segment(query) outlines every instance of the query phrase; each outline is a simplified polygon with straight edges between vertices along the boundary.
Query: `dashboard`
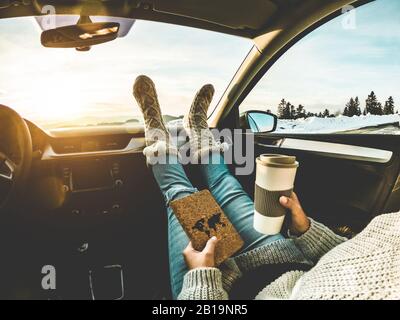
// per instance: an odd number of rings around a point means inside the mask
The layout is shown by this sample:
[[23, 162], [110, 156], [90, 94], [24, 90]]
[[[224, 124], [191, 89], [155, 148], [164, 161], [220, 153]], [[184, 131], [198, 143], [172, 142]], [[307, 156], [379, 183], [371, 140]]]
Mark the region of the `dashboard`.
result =
[[[27, 290], [24, 285], [37, 278], [36, 273], [29, 279], [31, 270], [40, 270], [44, 264], [56, 265], [58, 289], [53, 293], [38, 289], [30, 293], [31, 297], [49, 299], [89, 299], [94, 298], [117, 299], [121, 298], [142, 299], [164, 298], [169, 292], [169, 278], [165, 272], [168, 268], [167, 233], [167, 221], [164, 201], [142, 152], [145, 144], [143, 127], [107, 126], [64, 129], [45, 131], [26, 120], [32, 137], [33, 157], [30, 178], [23, 201], [19, 203], [26, 223], [21, 224], [22, 220], [18, 217], [18, 229], [10, 227], [10, 237], [24, 239], [22, 248], [14, 251], [20, 254], [14, 258], [13, 272], [20, 278], [12, 280], [11, 286], [15, 288], [15, 282], [21, 281], [21, 290]], [[156, 236], [144, 246], [142, 241], [150, 232]], [[25, 261], [23, 257], [30, 256], [34, 252], [33, 258]], [[151, 278], [139, 276], [151, 272]], [[148, 263], [138, 263], [138, 259], [145, 259]], [[93, 283], [101, 289], [93, 289]], [[13, 243], [23, 243], [17, 240]]]
[[[32, 123], [28, 122], [32, 138], [34, 155], [30, 188], [31, 200], [37, 210], [47, 212], [55, 210], [60, 211], [64, 214], [83, 215], [109, 214], [122, 212], [127, 191], [135, 191], [135, 182], [141, 174], [149, 174], [149, 170], [146, 168], [142, 151], [145, 145], [142, 127], [97, 127], [62, 129], [46, 132]], [[141, 183], [146, 178], [142, 177]], [[150, 182], [151, 177], [147, 177]]]

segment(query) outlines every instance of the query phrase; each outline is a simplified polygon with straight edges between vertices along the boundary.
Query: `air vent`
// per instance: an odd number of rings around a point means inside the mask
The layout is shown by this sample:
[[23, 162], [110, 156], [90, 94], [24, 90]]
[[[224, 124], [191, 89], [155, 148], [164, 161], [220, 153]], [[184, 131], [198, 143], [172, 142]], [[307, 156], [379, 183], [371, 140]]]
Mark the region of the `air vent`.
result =
[[115, 136], [111, 137], [108, 137], [100, 140], [99, 143], [99, 150], [107, 151], [108, 150], [118, 150], [126, 148], [131, 138], [130, 137], [122, 136]]
[[130, 141], [131, 137], [123, 135], [117, 135], [113, 136], [100, 136], [77, 138], [67, 138], [55, 139], [52, 144], [53, 149], [56, 153], [61, 154], [81, 153], [90, 152], [108, 151], [125, 149]]
[[81, 148], [80, 143], [79, 141], [71, 141], [70, 139], [66, 140], [62, 139], [62, 140], [56, 142], [52, 144], [52, 146], [55, 152], [61, 154], [75, 153], [80, 152]]

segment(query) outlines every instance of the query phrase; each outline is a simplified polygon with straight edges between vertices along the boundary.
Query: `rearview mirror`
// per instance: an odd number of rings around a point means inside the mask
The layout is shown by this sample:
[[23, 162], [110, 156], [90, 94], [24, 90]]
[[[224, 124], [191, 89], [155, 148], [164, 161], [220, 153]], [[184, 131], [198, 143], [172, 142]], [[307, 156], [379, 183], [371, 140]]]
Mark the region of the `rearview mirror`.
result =
[[43, 31], [41, 35], [41, 42], [44, 47], [57, 48], [90, 48], [90, 46], [99, 44], [111, 41], [117, 38], [120, 24], [115, 22], [102, 22], [98, 23], [86, 23], [61, 27], [54, 29]]
[[241, 118], [242, 123], [242, 127], [246, 129], [250, 129], [253, 133], [264, 133], [271, 132], [275, 131], [277, 124], [277, 117], [273, 114], [267, 112], [254, 110], [255, 111], [248, 111], [243, 114]]

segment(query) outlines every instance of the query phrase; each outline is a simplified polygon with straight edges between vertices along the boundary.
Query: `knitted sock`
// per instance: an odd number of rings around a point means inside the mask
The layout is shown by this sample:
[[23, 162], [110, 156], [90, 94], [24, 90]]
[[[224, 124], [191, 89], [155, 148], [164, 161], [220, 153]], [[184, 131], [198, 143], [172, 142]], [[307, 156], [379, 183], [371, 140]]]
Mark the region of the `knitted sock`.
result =
[[206, 84], [197, 92], [189, 112], [185, 117], [183, 125], [189, 137], [192, 157], [196, 159], [199, 159], [205, 155], [207, 155], [211, 152], [217, 152], [226, 151], [229, 147], [227, 143], [221, 143], [216, 141], [208, 126], [207, 119], [207, 112], [214, 94], [214, 87], [210, 84]]
[[149, 77], [142, 75], [137, 77], [133, 86], [133, 94], [143, 114], [145, 125], [145, 138], [147, 147], [143, 151], [147, 158], [162, 155], [169, 153], [177, 154], [176, 147], [170, 144], [171, 140], [171, 137], [167, 129], [163, 120], [155, 86], [153, 81]]

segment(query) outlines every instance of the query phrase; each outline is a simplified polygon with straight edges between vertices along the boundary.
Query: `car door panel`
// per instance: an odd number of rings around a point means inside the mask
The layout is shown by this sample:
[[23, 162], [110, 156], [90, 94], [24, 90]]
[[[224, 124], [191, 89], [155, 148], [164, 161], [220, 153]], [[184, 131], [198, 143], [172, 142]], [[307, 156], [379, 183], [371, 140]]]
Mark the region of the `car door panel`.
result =
[[[321, 137], [313, 136], [318, 140], [333, 141], [337, 146], [343, 145], [345, 150], [347, 146], [355, 146], [349, 150], [357, 150], [360, 144], [364, 149], [367, 145], [377, 152], [381, 152], [387, 158], [348, 155], [329, 152], [329, 148], [324, 152], [299, 147], [293, 148], [285, 147], [285, 135], [269, 134], [255, 134], [254, 153], [255, 158], [263, 153], [284, 154], [296, 156], [300, 164], [297, 174], [295, 185], [295, 189], [301, 200], [304, 208], [309, 215], [334, 228], [346, 226], [355, 232], [359, 231], [375, 216], [389, 209], [398, 210], [400, 205], [396, 181], [399, 173], [400, 161], [399, 142], [398, 138], [380, 137], [381, 143], [380, 148], [376, 142], [378, 137], [370, 137], [364, 136], [364, 138], [343, 135], [339, 138], [332, 135]], [[249, 176], [237, 176], [249, 194], [254, 195], [254, 174]], [[300, 141], [309, 142], [313, 141], [311, 135], [302, 136], [297, 134], [296, 139]]]

